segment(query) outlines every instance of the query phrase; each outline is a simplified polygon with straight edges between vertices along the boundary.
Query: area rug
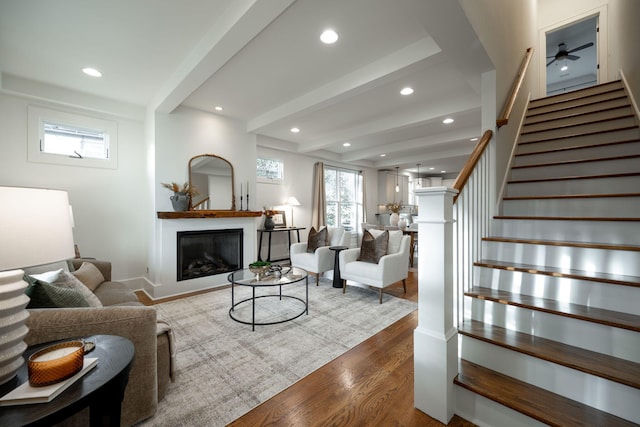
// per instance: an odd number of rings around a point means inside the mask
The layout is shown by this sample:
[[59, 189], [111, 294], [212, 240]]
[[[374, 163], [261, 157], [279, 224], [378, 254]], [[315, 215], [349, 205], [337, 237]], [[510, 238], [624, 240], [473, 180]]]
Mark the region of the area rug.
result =
[[[286, 323], [257, 327], [252, 333], [251, 326], [232, 321], [229, 316], [232, 292], [229, 288], [156, 305], [158, 316], [170, 322], [175, 333], [177, 352], [177, 375], [159, 406], [156, 416], [140, 424], [146, 426], [224, 426], [322, 366], [416, 309], [416, 303], [384, 294], [383, 304], [379, 304], [377, 290], [349, 287], [344, 295], [341, 289], [332, 288], [330, 281], [322, 278], [318, 287], [310, 277], [308, 313]], [[278, 320], [283, 310], [292, 316], [303, 309], [302, 303], [294, 299], [260, 298], [256, 310], [256, 317], [265, 322]], [[282, 288], [285, 293], [305, 299], [305, 289], [303, 283]], [[234, 314], [241, 319], [250, 319], [251, 311], [250, 304], [243, 304]], [[248, 296], [246, 288], [236, 287], [236, 302]]]

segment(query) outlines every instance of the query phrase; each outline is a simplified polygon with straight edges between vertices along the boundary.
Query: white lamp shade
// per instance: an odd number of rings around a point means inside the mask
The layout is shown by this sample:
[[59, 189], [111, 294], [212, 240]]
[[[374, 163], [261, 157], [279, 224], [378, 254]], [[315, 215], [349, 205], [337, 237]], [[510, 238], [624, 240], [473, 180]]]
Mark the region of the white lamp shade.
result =
[[292, 196], [290, 197], [289, 197], [287, 201], [287, 205], [292, 206], [300, 206], [300, 202], [298, 201], [296, 197]]
[[44, 189], [13, 187], [0, 187], [0, 198], [1, 202], [0, 215], [0, 271], [49, 263], [68, 259], [75, 256], [74, 244], [68, 196], [66, 191]]

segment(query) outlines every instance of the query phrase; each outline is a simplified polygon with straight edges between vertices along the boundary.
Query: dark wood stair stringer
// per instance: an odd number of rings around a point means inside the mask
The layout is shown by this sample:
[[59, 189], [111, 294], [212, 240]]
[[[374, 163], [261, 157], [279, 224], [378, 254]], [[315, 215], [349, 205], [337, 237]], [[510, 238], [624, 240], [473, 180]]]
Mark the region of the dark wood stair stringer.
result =
[[565, 427], [586, 425], [616, 427], [637, 426], [636, 424], [616, 416], [540, 388], [473, 363], [461, 358], [459, 364], [459, 372], [454, 380], [455, 384], [468, 390], [551, 426]]
[[521, 353], [609, 380], [635, 388], [640, 388], [640, 363], [637, 363], [544, 338], [473, 320], [467, 320], [460, 325], [458, 329], [461, 334]]

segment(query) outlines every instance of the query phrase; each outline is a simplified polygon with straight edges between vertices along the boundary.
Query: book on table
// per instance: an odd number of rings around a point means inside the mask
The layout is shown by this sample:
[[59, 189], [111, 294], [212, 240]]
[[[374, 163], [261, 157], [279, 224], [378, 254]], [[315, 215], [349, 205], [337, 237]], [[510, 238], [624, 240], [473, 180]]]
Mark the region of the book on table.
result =
[[98, 364], [98, 358], [85, 358], [82, 369], [71, 377], [63, 381], [46, 386], [38, 387], [31, 386], [28, 381], [22, 384], [2, 397], [0, 397], [0, 406], [24, 405], [29, 404], [46, 403], [51, 401], [88, 372]]

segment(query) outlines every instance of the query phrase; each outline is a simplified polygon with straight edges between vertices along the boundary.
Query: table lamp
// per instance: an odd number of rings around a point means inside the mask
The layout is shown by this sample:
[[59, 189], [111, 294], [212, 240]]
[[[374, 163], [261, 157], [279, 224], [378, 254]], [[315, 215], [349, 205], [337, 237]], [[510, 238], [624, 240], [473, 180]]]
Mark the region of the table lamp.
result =
[[293, 207], [296, 206], [300, 206], [300, 204], [298, 200], [293, 196], [290, 196], [287, 201], [287, 205], [291, 206], [291, 227], [294, 227], [293, 216]]
[[66, 191], [0, 186], [0, 199], [2, 203], [0, 209], [0, 384], [4, 384], [13, 378], [24, 362], [22, 355], [27, 347], [24, 341], [28, 331], [25, 323], [30, 313], [25, 309], [30, 299], [23, 293], [29, 284], [23, 280], [24, 272], [18, 268], [45, 264], [68, 259], [74, 257], [74, 246], [68, 196]]

